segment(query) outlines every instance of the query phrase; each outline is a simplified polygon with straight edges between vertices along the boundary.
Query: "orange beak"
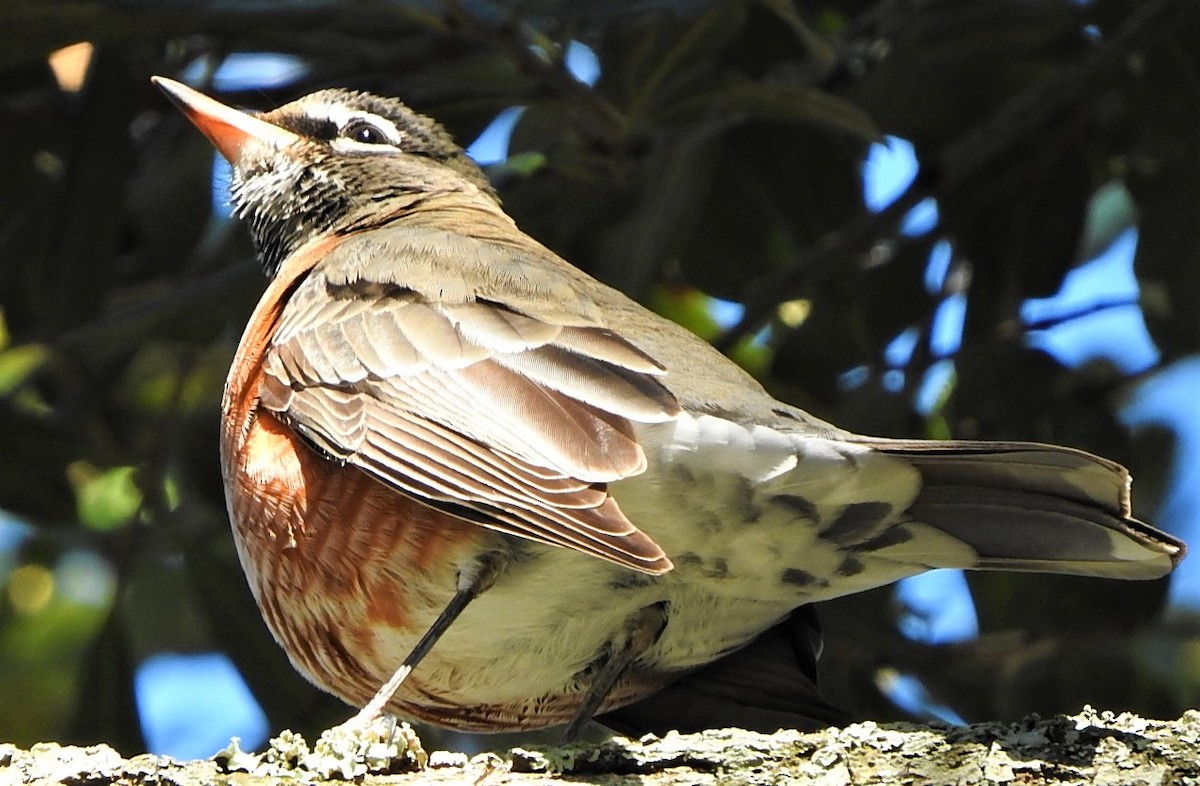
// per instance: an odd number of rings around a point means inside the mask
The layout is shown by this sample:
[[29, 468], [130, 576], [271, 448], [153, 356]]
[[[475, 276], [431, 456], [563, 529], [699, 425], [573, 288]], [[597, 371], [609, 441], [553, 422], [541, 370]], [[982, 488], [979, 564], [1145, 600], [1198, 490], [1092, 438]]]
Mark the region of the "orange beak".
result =
[[193, 124], [207, 136], [221, 154], [232, 164], [237, 165], [249, 143], [254, 143], [279, 148], [289, 146], [300, 141], [301, 137], [287, 130], [221, 103], [179, 82], [155, 75], [150, 80], [162, 90]]

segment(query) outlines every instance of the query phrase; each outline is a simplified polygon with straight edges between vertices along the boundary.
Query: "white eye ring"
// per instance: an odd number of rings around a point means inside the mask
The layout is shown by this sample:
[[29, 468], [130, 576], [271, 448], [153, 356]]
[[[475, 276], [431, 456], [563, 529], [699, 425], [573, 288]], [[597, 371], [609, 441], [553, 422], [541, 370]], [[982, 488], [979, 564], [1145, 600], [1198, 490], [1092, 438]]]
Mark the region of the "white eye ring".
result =
[[370, 145], [394, 145], [395, 141], [385, 129], [363, 117], [354, 117], [349, 120], [340, 128], [338, 133], [340, 137], [359, 144]]

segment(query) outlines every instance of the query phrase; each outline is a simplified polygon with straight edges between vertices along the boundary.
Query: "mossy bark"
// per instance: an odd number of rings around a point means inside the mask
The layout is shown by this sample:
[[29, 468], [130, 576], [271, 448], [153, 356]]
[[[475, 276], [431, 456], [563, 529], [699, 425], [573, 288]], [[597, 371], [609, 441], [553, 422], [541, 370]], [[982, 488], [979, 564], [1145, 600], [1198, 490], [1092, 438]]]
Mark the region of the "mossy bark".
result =
[[125, 759], [105, 745], [82, 748], [43, 744], [27, 750], [0, 744], [0, 784], [86, 783], [91, 784], [277, 784], [283, 779], [309, 783], [350, 779], [363, 784], [723, 784], [812, 784], [822, 786], [856, 786], [860, 784], [1121, 784], [1200, 784], [1200, 711], [1190, 711], [1177, 721], [1158, 721], [1086, 710], [1074, 716], [952, 727], [865, 723], [808, 734], [789, 732], [765, 735], [730, 729], [637, 740], [614, 738], [601, 743], [559, 747], [515, 748], [502, 755], [426, 754], [408, 732], [393, 737], [391, 748], [372, 742], [338, 762], [336, 749], [327, 747], [318, 757], [294, 755], [306, 746], [293, 735], [279, 741], [265, 754], [246, 754], [233, 747], [212, 760], [186, 762], [146, 755]]

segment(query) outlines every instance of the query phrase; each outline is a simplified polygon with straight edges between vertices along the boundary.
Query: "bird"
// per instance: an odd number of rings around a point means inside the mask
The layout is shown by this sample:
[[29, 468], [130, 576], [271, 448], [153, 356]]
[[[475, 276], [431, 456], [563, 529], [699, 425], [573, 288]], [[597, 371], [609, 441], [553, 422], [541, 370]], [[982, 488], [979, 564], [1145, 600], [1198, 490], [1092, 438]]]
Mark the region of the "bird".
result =
[[244, 112], [167, 77], [152, 80], [232, 165], [232, 209], [246, 224], [269, 282], [238, 344], [223, 394], [219, 455], [232, 530], [247, 581], [268, 627], [303, 676], [361, 710], [355, 719], [391, 714], [461, 731], [490, 733], [565, 726], [570, 738], [594, 718], [632, 734], [669, 727], [819, 728], [851, 717], [820, 695], [815, 672], [821, 644], [812, 605], [938, 568], [1043, 572], [1145, 580], [1166, 576], [1185, 554], [1183, 542], [1132, 517], [1129, 471], [1115, 462], [1073, 448], [1022, 442], [900, 440], [853, 434], [772, 397], [759, 382], [706, 342], [589, 276], [517, 228], [487, 177], [441, 125], [394, 99], [347, 89], [324, 89], [263, 113]]

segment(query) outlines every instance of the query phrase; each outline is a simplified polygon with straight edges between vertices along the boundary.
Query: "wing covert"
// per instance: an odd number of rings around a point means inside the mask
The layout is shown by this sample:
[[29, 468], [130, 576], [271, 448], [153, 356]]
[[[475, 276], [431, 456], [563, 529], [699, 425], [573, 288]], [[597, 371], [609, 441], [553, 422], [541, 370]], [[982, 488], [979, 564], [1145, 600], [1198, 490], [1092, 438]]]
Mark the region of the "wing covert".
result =
[[[385, 277], [360, 264], [356, 278], [347, 275], [347, 259], [357, 259], [351, 240], [316, 265], [289, 298], [265, 359], [260, 402], [323, 452], [358, 467], [401, 492], [510, 534], [579, 550], [644, 572], [662, 573], [671, 567], [663, 551], [625, 517], [607, 491], [606, 484], [644, 471], [647, 462], [631, 422], [662, 422], [678, 415], [679, 403], [659, 379], [666, 371], [650, 357], [602, 325], [592, 309], [564, 313], [562, 299], [540, 315], [519, 311], [521, 287], [514, 305], [463, 290], [457, 284], [436, 290], [421, 285], [422, 275], [436, 260], [447, 266], [441, 275], [454, 279], [453, 259], [429, 260], [428, 243], [414, 243], [410, 233], [396, 231], [387, 250], [393, 263]], [[549, 267], [541, 284], [533, 279], [539, 269], [512, 251], [465, 237], [450, 244], [476, 261], [491, 258], [493, 272], [505, 277], [505, 265], [519, 267], [524, 284], [555, 292], [565, 285]], [[415, 287], [402, 286], [406, 264], [414, 268]], [[373, 239], [372, 258], [378, 261], [378, 239]]]

